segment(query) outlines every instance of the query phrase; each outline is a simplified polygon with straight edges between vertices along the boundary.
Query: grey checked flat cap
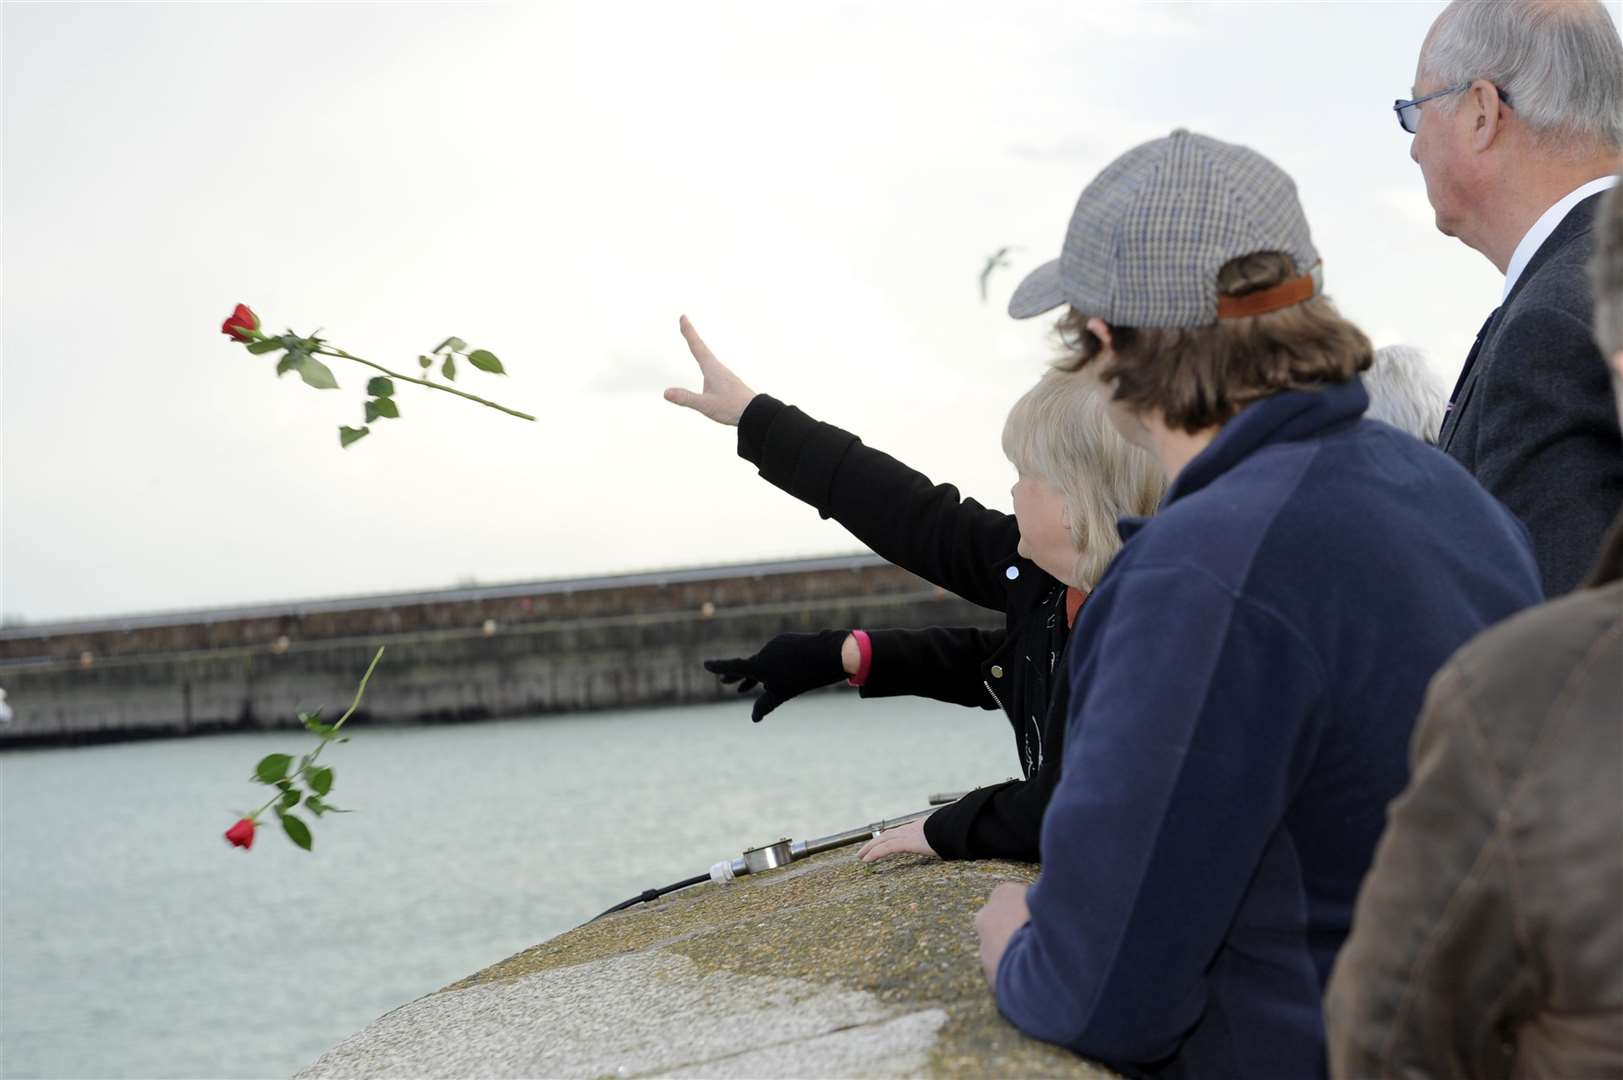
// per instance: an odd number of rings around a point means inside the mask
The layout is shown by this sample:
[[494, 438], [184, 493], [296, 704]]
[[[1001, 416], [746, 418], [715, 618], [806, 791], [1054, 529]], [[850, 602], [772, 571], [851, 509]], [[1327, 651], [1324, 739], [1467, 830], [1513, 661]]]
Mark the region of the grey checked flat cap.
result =
[[1211, 325], [1217, 321], [1217, 275], [1220, 268], [1234, 258], [1263, 251], [1281, 251], [1293, 258], [1300, 274], [1317, 273], [1319, 259], [1292, 180], [1284, 171], [1256, 151], [1179, 129], [1168, 136], [1133, 148], [1106, 167], [1083, 191], [1071, 218], [1060, 257], [1029, 273], [1010, 299], [1009, 314], [1027, 319], [1069, 303], [1082, 313], [1125, 327], [1187, 327]]

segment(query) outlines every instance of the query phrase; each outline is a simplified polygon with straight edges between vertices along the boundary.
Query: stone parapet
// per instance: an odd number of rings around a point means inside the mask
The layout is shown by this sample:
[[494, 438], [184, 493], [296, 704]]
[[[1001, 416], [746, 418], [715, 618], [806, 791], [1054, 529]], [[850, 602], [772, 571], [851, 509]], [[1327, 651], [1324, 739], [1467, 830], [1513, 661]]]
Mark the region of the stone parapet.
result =
[[725, 886], [707, 884], [586, 924], [394, 1011], [321, 1056], [297, 1077], [693, 1077], [1057, 1077], [1104, 1080], [1115, 1075], [1064, 1050], [1029, 1039], [1001, 1018], [980, 970], [972, 918], [997, 883], [1035, 880], [1035, 866], [998, 862], [952, 862], [906, 855], [866, 866], [847, 847]]

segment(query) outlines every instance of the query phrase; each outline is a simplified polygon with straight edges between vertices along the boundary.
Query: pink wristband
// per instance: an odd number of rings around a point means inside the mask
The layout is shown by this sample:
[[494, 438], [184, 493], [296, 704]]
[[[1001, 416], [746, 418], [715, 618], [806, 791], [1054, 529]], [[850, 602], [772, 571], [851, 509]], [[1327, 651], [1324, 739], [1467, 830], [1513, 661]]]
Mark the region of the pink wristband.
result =
[[856, 674], [848, 678], [848, 684], [857, 687], [861, 687], [869, 677], [872, 661], [872, 646], [870, 637], [864, 630], [855, 629], [850, 632], [855, 640], [859, 651], [859, 666]]

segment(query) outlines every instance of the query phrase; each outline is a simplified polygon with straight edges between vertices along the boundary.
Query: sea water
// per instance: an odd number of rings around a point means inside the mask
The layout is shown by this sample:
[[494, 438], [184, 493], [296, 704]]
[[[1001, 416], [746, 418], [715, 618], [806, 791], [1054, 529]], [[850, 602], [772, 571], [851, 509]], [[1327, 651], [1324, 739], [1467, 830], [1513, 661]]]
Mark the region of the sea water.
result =
[[1003, 715], [914, 699], [861, 700], [847, 692], [797, 698], [754, 725], [745, 702], [426, 727], [363, 728], [322, 754], [337, 774], [330, 802], [355, 811], [315, 822], [313, 852], [297, 850], [268, 816], [251, 851], [232, 849], [221, 836], [239, 812], [262, 803], [267, 789], [248, 780], [253, 766], [265, 753], [304, 753], [314, 738], [298, 733], [228, 735], [0, 753], [0, 1077], [257, 1077], [289, 1075], [388, 1011], [581, 923], [615, 902], [692, 875], [761, 842], [817, 837], [924, 808], [931, 793], [966, 789], [1017, 774], [1015, 750]]

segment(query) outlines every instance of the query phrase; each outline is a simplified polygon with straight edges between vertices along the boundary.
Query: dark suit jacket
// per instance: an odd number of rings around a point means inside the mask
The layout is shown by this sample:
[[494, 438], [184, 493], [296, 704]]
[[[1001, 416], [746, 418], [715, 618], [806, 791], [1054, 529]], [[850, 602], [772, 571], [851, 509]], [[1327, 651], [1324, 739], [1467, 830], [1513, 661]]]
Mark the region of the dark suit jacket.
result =
[[1623, 445], [1606, 366], [1592, 336], [1592, 298], [1587, 266], [1593, 249], [1592, 222], [1602, 195], [1597, 194], [1577, 204], [1532, 257], [1507, 299], [1484, 330], [1440, 435], [1440, 445], [1528, 525], [1547, 595], [1556, 596], [1578, 587], [1596, 557], [1608, 525], [1623, 506]]

